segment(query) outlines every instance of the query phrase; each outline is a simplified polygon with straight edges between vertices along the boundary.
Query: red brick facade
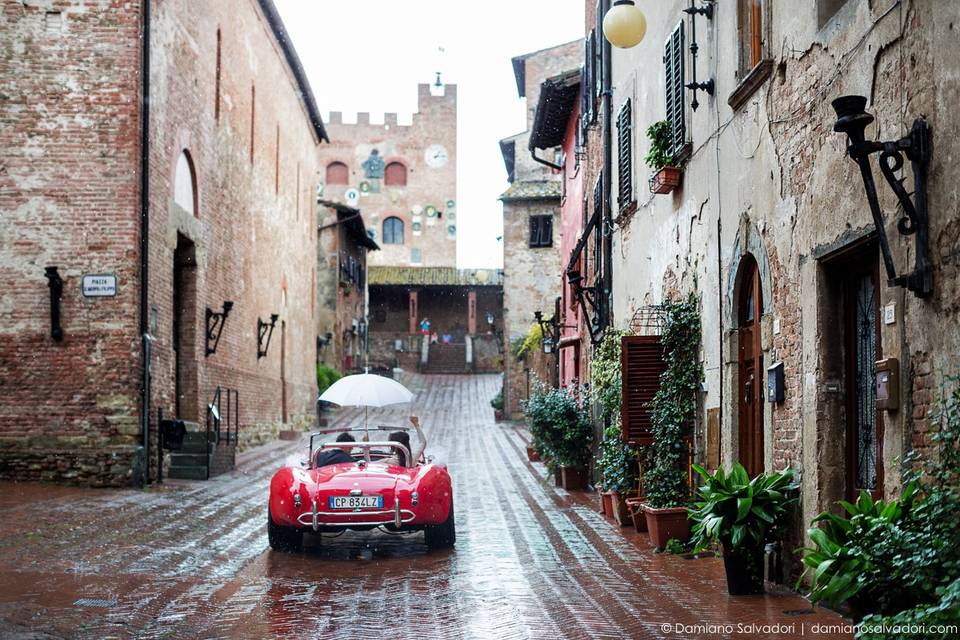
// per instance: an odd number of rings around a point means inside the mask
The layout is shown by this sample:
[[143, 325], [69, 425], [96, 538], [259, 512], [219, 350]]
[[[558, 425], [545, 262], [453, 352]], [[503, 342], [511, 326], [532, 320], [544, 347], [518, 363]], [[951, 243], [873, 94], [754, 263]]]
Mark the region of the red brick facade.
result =
[[[140, 47], [142, 3], [112, 2], [99, 5], [63, 1], [44, 9], [33, 3], [4, 2], [1, 18], [3, 55], [0, 64], [0, 154], [1, 278], [15, 284], [0, 295], [0, 381], [4, 396], [0, 417], [0, 476], [118, 485], [138, 481], [134, 468], [142, 445], [140, 302]], [[316, 218], [313, 203], [319, 140], [290, 63], [264, 10], [267, 2], [153, 2], [151, 30], [148, 331], [152, 337], [151, 423], [159, 406], [168, 417], [176, 413], [177, 361], [174, 350], [175, 318], [179, 329], [180, 417], [200, 422], [217, 385], [240, 390], [241, 441], [258, 431], [253, 425], [274, 425], [312, 416], [315, 387], [312, 273], [316, 254]], [[63, 341], [50, 339], [50, 297], [43, 274], [46, 266], [57, 266], [63, 281]], [[205, 310], [220, 311], [225, 300], [234, 303], [215, 354], [205, 356]], [[82, 274], [116, 274], [117, 296], [87, 299], [80, 293]], [[267, 357], [257, 358], [257, 319], [279, 315]]]

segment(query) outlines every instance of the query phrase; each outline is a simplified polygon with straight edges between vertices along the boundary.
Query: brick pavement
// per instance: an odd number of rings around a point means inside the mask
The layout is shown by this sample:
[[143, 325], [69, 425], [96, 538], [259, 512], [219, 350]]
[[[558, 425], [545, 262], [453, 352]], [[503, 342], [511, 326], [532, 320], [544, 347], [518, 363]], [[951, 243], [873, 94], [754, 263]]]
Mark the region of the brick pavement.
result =
[[[90, 490], [43, 485], [3, 483], [0, 488], [0, 636], [92, 638], [350, 638], [396, 636], [479, 638], [740, 638], [844, 637], [813, 633], [814, 623], [842, 623], [841, 618], [794, 595], [732, 598], [726, 595], [722, 563], [714, 558], [692, 560], [653, 552], [641, 535], [619, 529], [596, 512], [593, 495], [571, 495], [548, 482], [544, 465], [526, 462], [522, 432], [508, 424], [495, 424], [488, 402], [499, 388], [498, 376], [411, 376], [403, 380], [418, 394], [415, 406], [430, 440], [428, 452], [448, 461], [454, 482], [458, 540], [454, 551], [428, 552], [420, 534], [405, 536], [349, 532], [335, 538], [310, 539], [301, 555], [269, 552], [264, 525], [268, 482], [279, 463], [299, 460], [302, 443], [277, 442], [242, 455], [238, 471], [203, 483], [177, 483], [147, 490]], [[403, 423], [410, 408], [379, 410], [374, 417], [378, 423]], [[785, 625], [784, 633], [738, 633], [737, 624]], [[724, 628], [663, 630], [663, 625], [678, 624], [733, 625], [731, 634]], [[359, 412], [343, 410], [336, 418], [342, 424], [356, 419]], [[79, 598], [103, 600], [104, 607], [75, 605]]]

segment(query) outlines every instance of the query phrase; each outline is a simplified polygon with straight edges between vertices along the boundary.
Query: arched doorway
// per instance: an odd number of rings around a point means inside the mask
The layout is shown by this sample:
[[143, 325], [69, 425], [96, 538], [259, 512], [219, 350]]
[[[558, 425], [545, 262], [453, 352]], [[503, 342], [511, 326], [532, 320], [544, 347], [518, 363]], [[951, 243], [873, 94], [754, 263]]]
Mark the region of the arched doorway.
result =
[[760, 322], [763, 306], [760, 276], [756, 261], [751, 254], [745, 254], [740, 261], [739, 288], [737, 298], [738, 358], [738, 459], [751, 477], [764, 471], [763, 408], [763, 362], [760, 337]]

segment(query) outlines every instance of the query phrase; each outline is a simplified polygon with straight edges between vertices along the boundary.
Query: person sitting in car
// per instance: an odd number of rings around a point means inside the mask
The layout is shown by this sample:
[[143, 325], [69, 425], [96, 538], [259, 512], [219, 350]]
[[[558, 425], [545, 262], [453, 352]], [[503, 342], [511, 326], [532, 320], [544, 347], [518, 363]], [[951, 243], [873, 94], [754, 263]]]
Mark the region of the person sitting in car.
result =
[[[415, 415], [410, 415], [409, 420], [416, 430], [419, 438], [419, 444], [416, 451], [411, 450], [410, 437], [406, 431], [399, 431], [393, 432], [388, 436], [388, 440], [403, 444], [412, 455], [412, 459], [414, 464], [419, 461], [423, 454], [427, 443], [426, 438], [421, 428], [419, 418]], [[400, 451], [396, 451], [395, 454], [382, 460], [387, 464], [403, 466], [407, 466], [406, 455]]]
[[[350, 453], [354, 447], [348, 445], [340, 447], [324, 449], [319, 450], [315, 457], [316, 467], [320, 467], [338, 464], [352, 463], [356, 461]], [[349, 433], [343, 432], [336, 437], [336, 442], [341, 443], [351, 443], [355, 442], [355, 438]]]

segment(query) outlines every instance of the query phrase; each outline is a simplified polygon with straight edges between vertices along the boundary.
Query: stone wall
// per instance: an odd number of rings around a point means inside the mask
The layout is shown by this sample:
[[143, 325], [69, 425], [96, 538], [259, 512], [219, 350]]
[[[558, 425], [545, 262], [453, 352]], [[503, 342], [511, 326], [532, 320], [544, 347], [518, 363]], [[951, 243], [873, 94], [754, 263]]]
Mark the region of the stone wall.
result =
[[[934, 131], [929, 187], [934, 292], [926, 299], [888, 283], [878, 253], [872, 254], [879, 272], [877, 304], [881, 311], [878, 357], [897, 357], [901, 366], [900, 409], [881, 412], [883, 481], [877, 493], [896, 495], [901, 479], [895, 460], [913, 447], [923, 451], [929, 444], [929, 414], [937, 385], [955, 369], [960, 346], [957, 297], [958, 169], [949, 159], [958, 138], [952, 108], [960, 94], [960, 52], [951, 45], [960, 9], [925, 0], [881, 6], [848, 2], [826, 21], [818, 19], [817, 2], [803, 3], [790, 12], [764, 3], [766, 63], [747, 79], [738, 67], [736, 6], [717, 5], [709, 30], [698, 29], [698, 72], [717, 81], [715, 96], [698, 94], [701, 108], [694, 112], [687, 97], [686, 122], [690, 156], [682, 161], [683, 184], [674, 194], [653, 196], [644, 189], [649, 170], [640, 163], [650, 146], [642, 131], [664, 116], [663, 41], [677, 23], [686, 4], [678, 0], [645, 8], [649, 28], [644, 42], [628, 51], [613, 50], [614, 114], [629, 97], [633, 105], [633, 184], [638, 185], [636, 213], [625, 212], [614, 231], [614, 321], [625, 328], [639, 308], [694, 291], [700, 297], [705, 378], [696, 442], [698, 457], [715, 448], [726, 466], [738, 460], [738, 381], [737, 306], [742, 260], [750, 255], [760, 267], [762, 314], [759, 324], [764, 367], [783, 362], [786, 382], [785, 401], [763, 405], [764, 468], [794, 467], [803, 479], [803, 508], [793, 537], [802, 537], [802, 525], [846, 494], [845, 349], [842, 313], [845, 293], [837, 283], [843, 269], [835, 261], [875, 234], [859, 171], [846, 155], [846, 138], [831, 130], [836, 117], [829, 100], [844, 94], [864, 94], [877, 121], [866, 133], [887, 140], [904, 135], [916, 116], [924, 115]], [[896, 232], [896, 200], [879, 172], [874, 171], [897, 272], [912, 270], [914, 239]], [[708, 414], [719, 414], [718, 438], [708, 439], [702, 427]], [[788, 50], [772, 45], [790, 39]]]

